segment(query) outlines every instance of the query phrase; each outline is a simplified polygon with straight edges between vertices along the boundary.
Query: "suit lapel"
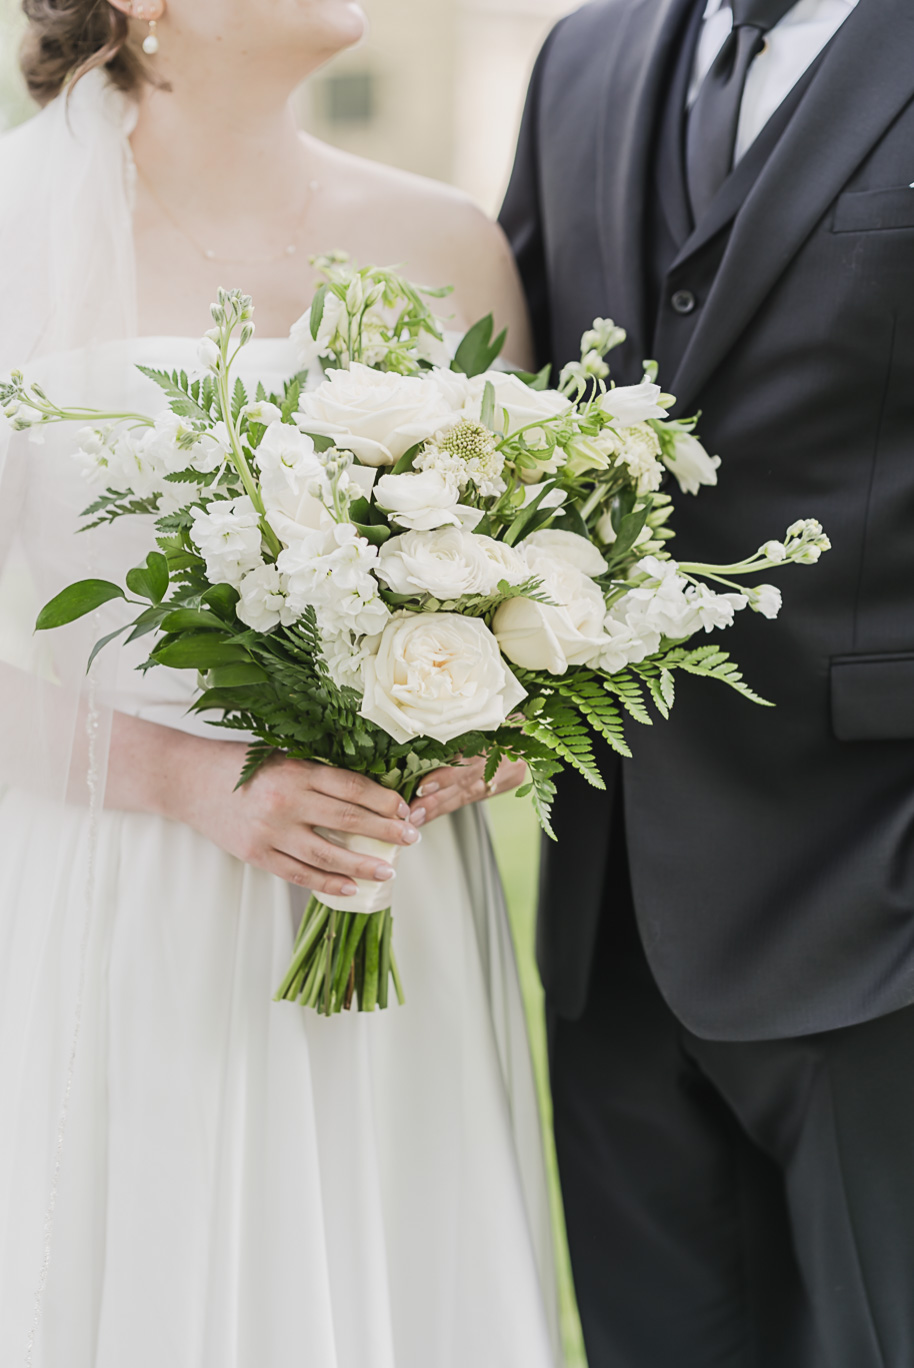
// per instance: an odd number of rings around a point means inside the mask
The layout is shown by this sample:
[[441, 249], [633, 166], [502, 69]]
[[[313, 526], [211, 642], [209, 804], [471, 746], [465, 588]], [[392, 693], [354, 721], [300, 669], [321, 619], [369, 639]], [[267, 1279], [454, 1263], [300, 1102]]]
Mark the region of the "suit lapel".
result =
[[610, 297], [621, 299], [620, 322], [627, 328], [634, 356], [645, 356], [648, 332], [645, 248], [648, 198], [653, 192], [652, 159], [657, 118], [664, 91], [664, 80], [675, 57], [675, 44], [685, 13], [694, 0], [634, 0], [624, 17], [616, 38], [604, 81], [598, 150], [596, 188], [605, 278], [610, 286]]
[[[674, 376], [667, 371], [665, 382], [686, 410], [736, 341], [798, 251], [860, 163], [914, 95], [914, 9], [908, 0], [861, 0], [829, 45], [816, 75], [736, 215], [727, 248], [699, 320]], [[685, 246], [680, 261], [695, 251], [723, 209], [718, 228], [727, 222], [728, 199], [738, 187], [739, 166], [709, 212], [710, 219]], [[841, 116], [840, 137], [835, 133], [836, 114]]]

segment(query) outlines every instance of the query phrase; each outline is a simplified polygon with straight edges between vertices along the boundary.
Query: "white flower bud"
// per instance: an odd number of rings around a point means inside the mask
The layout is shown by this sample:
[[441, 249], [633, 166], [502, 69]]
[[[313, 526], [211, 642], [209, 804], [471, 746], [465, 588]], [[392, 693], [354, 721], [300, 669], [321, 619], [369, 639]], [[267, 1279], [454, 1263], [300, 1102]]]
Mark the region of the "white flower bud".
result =
[[774, 563], [780, 563], [786, 560], [788, 554], [786, 546], [782, 542], [775, 540], [771, 540], [762, 547], [762, 553], [768, 560]]

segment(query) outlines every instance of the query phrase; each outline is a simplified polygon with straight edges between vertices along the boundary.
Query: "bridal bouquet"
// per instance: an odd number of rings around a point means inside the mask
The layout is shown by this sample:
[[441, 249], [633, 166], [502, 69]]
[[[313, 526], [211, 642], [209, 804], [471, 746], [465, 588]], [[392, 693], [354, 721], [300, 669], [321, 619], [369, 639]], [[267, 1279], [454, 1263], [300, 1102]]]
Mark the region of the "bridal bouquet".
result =
[[[737, 565], [678, 563], [669, 555], [671, 497], [661, 489], [668, 470], [688, 493], [716, 482], [716, 467], [686, 422], [672, 422], [651, 366], [638, 386], [613, 387], [605, 357], [625, 333], [598, 318], [554, 390], [545, 372], [533, 376], [495, 367], [505, 335], [494, 339], [491, 317], [472, 327], [451, 357], [427, 298], [447, 292], [418, 289], [392, 270], [358, 269], [339, 254], [318, 261], [323, 279], [308, 313], [293, 330], [302, 369], [277, 393], [247, 392], [232, 370], [253, 333], [251, 298], [221, 290], [199, 350], [199, 374], [145, 372], [162, 390], [168, 403], [154, 416], [61, 408], [18, 372], [0, 390], [0, 403], [15, 429], [78, 419], [84, 426], [75, 456], [101, 492], [85, 511], [88, 527], [139, 514], [150, 517], [150, 553], [121, 585], [94, 579], [70, 585], [42, 610], [37, 627], [55, 628], [118, 598], [137, 611], [94, 649], [125, 633], [154, 641], [145, 665], [195, 670], [200, 680], [194, 709], [251, 738], [240, 784], [278, 752], [358, 771], [411, 798], [425, 773], [484, 754], [488, 780], [504, 758], [525, 760], [531, 798], [547, 833], [556, 772], [568, 765], [602, 788], [593, 753], [594, 734], [628, 757], [625, 718], [646, 725], [672, 708], [677, 671], [718, 680], [760, 703], [717, 643], [691, 644], [694, 635], [727, 627], [746, 608], [774, 618], [781, 594], [769, 584], [741, 586], [736, 579], [788, 563], [812, 564], [829, 545], [817, 521], [800, 521]], [[354, 898], [311, 897], [279, 997], [325, 1012], [386, 1007], [391, 983], [401, 1001], [387, 885], [364, 882]], [[340, 844], [393, 859], [396, 851], [366, 839], [322, 831]]]

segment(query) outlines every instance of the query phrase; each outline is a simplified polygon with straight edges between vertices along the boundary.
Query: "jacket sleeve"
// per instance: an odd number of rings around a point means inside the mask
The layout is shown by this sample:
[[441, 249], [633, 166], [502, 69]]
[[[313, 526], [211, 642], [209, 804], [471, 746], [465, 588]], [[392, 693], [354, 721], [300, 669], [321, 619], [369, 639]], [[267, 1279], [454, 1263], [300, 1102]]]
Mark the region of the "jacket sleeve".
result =
[[537, 367], [553, 359], [545, 234], [540, 182], [541, 149], [540, 142], [541, 92], [549, 51], [563, 19], [551, 32], [538, 56], [531, 79], [521, 125], [513, 170], [499, 218], [500, 223], [508, 238], [517, 262], [531, 317]]

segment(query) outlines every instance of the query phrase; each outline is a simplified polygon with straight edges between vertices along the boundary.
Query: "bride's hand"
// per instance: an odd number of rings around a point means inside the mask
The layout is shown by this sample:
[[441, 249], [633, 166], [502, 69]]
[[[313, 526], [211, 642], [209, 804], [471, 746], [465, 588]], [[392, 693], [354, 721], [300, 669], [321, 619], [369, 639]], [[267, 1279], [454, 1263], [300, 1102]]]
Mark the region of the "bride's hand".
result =
[[409, 808], [397, 794], [364, 777], [317, 763], [275, 757], [241, 788], [235, 789], [247, 749], [243, 743], [199, 737], [119, 713], [114, 713], [105, 806], [124, 811], [152, 812], [187, 824], [235, 857], [318, 893], [355, 894], [354, 877], [381, 882], [393, 877], [393, 868], [383, 860], [349, 852], [315, 834], [314, 826], [371, 837], [394, 845], [408, 845], [419, 839], [420, 832], [408, 820]]
[[482, 755], [463, 764], [442, 768], [429, 774], [419, 786], [411, 810], [411, 815], [417, 824], [429, 821], [467, 805], [516, 788], [524, 782], [526, 777], [526, 764], [522, 761], [503, 761], [490, 784], [486, 784], [484, 777], [486, 759]]

